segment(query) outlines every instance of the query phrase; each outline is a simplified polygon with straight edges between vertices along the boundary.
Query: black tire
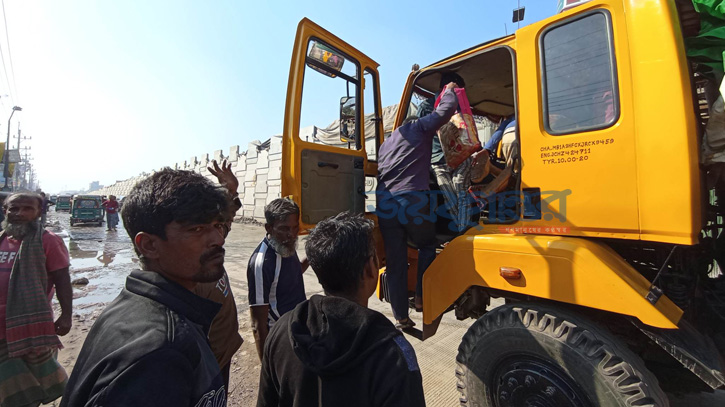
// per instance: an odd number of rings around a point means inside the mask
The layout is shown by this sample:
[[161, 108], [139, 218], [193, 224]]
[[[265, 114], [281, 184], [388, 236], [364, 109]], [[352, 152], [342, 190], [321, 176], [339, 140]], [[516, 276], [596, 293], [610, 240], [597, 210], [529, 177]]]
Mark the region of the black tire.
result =
[[70, 226], [73, 227], [74, 226], [74, 222], [71, 218], [70, 222]]
[[608, 331], [583, 317], [552, 306], [528, 303], [507, 304], [492, 310], [475, 322], [464, 336], [458, 350], [456, 376], [458, 389], [461, 394], [460, 405], [466, 407], [481, 406], [502, 407], [526, 405], [563, 407], [567, 406], [616, 407], [647, 406], [667, 407], [669, 402], [654, 376], [645, 366], [644, 362]]

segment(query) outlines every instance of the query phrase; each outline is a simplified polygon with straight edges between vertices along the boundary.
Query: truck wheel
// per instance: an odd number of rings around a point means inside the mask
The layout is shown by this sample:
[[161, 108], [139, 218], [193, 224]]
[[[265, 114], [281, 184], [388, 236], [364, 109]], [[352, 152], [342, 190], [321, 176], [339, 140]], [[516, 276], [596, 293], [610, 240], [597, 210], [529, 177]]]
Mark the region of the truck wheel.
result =
[[74, 227], [74, 222], [71, 218], [70, 223], [71, 228], [73, 225]]
[[583, 317], [551, 306], [536, 304], [518, 303], [505, 305], [492, 310], [475, 322], [464, 336], [458, 350], [456, 374], [461, 406], [489, 406], [504, 407], [523, 406], [592, 407], [669, 406], [668, 399], [659, 386], [656, 378], [645, 366], [644, 362], [608, 331]]

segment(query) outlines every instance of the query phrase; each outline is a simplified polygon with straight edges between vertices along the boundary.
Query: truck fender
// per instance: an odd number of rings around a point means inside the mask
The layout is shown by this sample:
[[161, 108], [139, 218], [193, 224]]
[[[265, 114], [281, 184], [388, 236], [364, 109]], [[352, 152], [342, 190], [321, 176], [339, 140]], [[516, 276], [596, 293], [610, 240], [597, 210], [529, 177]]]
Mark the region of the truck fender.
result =
[[[652, 284], [612, 249], [604, 244], [585, 239], [562, 236], [503, 234], [476, 234], [473, 228], [469, 233], [458, 237], [452, 241], [442, 250], [423, 276], [423, 323], [434, 329], [435, 321], [471, 286], [490, 287], [501, 291], [547, 299], [635, 317], [644, 324], [655, 328], [676, 329], [683, 311], [663, 294], [653, 305], [646, 298]], [[510, 270], [521, 270], [512, 277]]]

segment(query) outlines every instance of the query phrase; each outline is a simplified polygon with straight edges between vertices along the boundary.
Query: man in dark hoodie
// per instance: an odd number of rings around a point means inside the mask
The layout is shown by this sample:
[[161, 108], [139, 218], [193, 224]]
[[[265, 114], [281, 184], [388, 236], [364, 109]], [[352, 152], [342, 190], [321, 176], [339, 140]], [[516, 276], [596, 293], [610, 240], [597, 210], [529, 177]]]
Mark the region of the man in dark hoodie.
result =
[[425, 406], [422, 381], [414, 350], [410, 344], [385, 316], [367, 308], [368, 300], [377, 287], [378, 265], [373, 236], [373, 222], [362, 217], [343, 213], [319, 223], [310, 234], [305, 247], [309, 262], [325, 291], [325, 296], [315, 295], [281, 317], [272, 329], [265, 345], [257, 407], [347, 406], [385, 407]]
[[142, 268], [130, 274], [121, 293], [102, 313], [89, 332], [74, 368], [61, 403], [61, 407], [164, 406], [172, 407], [226, 406], [226, 394], [220, 369], [207, 341], [208, 328], [220, 307], [217, 303], [195, 295], [192, 291], [197, 284], [218, 281], [224, 273], [224, 245], [229, 202], [228, 194], [198, 173], [165, 168], [138, 183], [126, 198], [122, 209], [123, 223], [132, 240]]

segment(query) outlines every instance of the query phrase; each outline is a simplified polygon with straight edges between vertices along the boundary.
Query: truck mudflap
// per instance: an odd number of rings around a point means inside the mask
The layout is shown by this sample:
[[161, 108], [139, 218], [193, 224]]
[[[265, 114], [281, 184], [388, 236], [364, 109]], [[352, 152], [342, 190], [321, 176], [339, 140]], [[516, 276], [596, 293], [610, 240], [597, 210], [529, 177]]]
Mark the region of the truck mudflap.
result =
[[684, 319], [678, 323], [678, 329], [663, 329], [647, 326], [635, 319], [632, 319], [633, 324], [652, 340], [713, 389], [725, 387], [725, 365], [722, 357], [712, 340], [703, 335]]

